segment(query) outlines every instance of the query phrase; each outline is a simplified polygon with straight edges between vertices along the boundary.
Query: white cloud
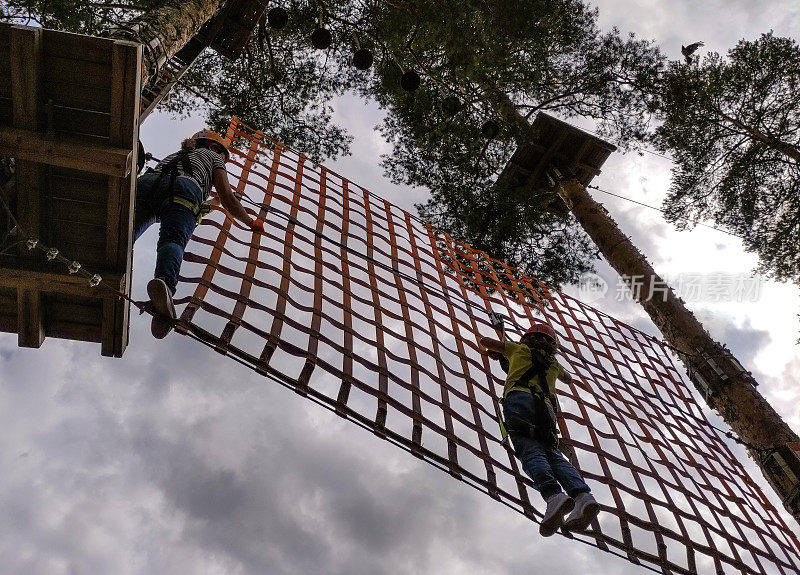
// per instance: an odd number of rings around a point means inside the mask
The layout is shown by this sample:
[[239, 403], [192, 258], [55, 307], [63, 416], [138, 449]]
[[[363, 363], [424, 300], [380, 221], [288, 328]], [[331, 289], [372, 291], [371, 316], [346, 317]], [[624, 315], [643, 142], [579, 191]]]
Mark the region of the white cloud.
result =
[[[533, 523], [452, 478], [206, 348], [174, 334], [159, 343], [150, 337], [147, 318], [132, 314], [131, 345], [122, 360], [99, 358], [99, 346], [47, 340], [41, 350], [16, 349], [16, 335], [0, 334], [0, 505], [2, 572], [11, 574], [112, 573], [306, 574], [507, 573], [558, 571], [564, 575], [599, 571], [624, 575], [642, 572], [640, 567], [557, 537], [542, 541]], [[616, 25], [656, 39], [677, 58], [680, 44], [703, 39], [709, 48], [725, 52], [740, 36], [752, 37], [773, 27], [780, 34], [797, 30], [800, 10], [793, 2], [628, 2], [601, 0], [601, 25]], [[707, 326], [763, 375], [761, 389], [796, 429], [800, 429], [800, 357], [794, 342], [798, 333], [796, 287], [771, 286], [763, 300], [748, 306], [708, 307]], [[728, 239], [709, 230], [678, 235], [654, 213], [610, 197], [601, 200], [662, 272], [718, 267], [750, 270], [753, 261]], [[354, 154], [330, 167], [406, 208], [424, 199], [424, 191], [397, 188], [382, 180], [378, 154], [386, 150], [371, 130], [378, 121], [378, 110], [357, 100], [342, 99], [336, 116], [355, 133]], [[668, 166], [654, 156], [615, 155], [604, 169], [601, 188], [657, 205], [666, 190]], [[175, 149], [181, 138], [204, 125], [198, 118], [179, 122], [154, 114], [143, 127], [143, 140], [158, 158]], [[137, 242], [133, 294], [140, 299], [154, 262], [155, 230]], [[598, 307], [652, 334], [655, 330], [637, 306], [607, 298]], [[616, 274], [603, 262], [599, 271], [615, 292]]]

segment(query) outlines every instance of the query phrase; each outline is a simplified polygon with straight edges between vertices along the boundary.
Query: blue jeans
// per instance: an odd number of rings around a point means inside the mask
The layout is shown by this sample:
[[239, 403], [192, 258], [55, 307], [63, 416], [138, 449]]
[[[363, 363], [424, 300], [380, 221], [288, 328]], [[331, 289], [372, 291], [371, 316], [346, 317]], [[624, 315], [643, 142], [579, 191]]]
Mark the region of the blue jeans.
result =
[[[555, 444], [544, 443], [521, 434], [509, 433], [516, 455], [521, 462], [524, 471], [532, 480], [535, 487], [545, 499], [562, 491], [562, 486], [569, 496], [574, 497], [583, 492], [589, 492], [590, 488], [583, 480], [580, 474], [564, 456]], [[523, 391], [513, 391], [503, 400], [503, 411], [506, 422], [516, 419], [531, 423], [534, 423], [534, 413], [533, 396]]]
[[[137, 178], [137, 187], [134, 222], [134, 241], [140, 237], [151, 224], [160, 221], [159, 237], [157, 245], [157, 257], [154, 277], [164, 280], [173, 295], [175, 293], [177, 282], [185, 248], [194, 231], [197, 224], [196, 216], [186, 207], [177, 203], [164, 203], [170, 196], [170, 176], [165, 176], [158, 180], [158, 174], [148, 173]], [[189, 178], [178, 177], [175, 181], [174, 195], [201, 204], [203, 200], [201, 188]]]

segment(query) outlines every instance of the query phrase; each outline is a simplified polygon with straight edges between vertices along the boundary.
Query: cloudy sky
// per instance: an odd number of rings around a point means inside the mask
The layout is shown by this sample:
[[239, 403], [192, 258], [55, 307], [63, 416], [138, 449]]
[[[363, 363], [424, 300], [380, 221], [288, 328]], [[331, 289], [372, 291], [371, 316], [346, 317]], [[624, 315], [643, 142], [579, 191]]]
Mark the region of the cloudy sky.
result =
[[[147, 317], [132, 316], [131, 343], [123, 359], [100, 358], [99, 346], [48, 339], [40, 350], [17, 349], [15, 334], [0, 334], [0, 517], [0, 572], [13, 574], [178, 573], [221, 574], [511, 573], [556, 571], [568, 575], [597, 571], [618, 574], [640, 573], [641, 568], [558, 537], [541, 540], [533, 523], [433, 468], [191, 340], [173, 334], [161, 342], [151, 339]], [[763, 281], [757, 302], [688, 302], [717, 340], [724, 341], [756, 376], [764, 394], [795, 429], [800, 431], [800, 350], [795, 344], [800, 330], [797, 287]], [[752, 39], [772, 28], [777, 34], [800, 37], [800, 6], [791, 1], [602, 1], [598, 2], [601, 24], [655, 39], [670, 56], [678, 58], [681, 44], [704, 40], [708, 49], [724, 52], [740, 38]], [[600, 193], [596, 195], [662, 274], [679, 282], [690, 272], [749, 274], [756, 262], [732, 237], [707, 229], [676, 233], [653, 211]], [[375, 106], [346, 97], [337, 102], [336, 119], [354, 134], [353, 155], [329, 166], [406, 209], [425, 198], [425, 190], [398, 189], [382, 179], [378, 155], [389, 150], [372, 130], [381, 114]], [[657, 206], [666, 193], [670, 162], [648, 153], [612, 156], [596, 183], [602, 188]], [[176, 148], [181, 137], [202, 126], [201, 119], [176, 120], [156, 114], [142, 129], [142, 140], [158, 157]], [[635, 305], [617, 299], [617, 277], [602, 263], [599, 272], [610, 289], [594, 305], [652, 334], [656, 331]], [[154, 259], [155, 229], [141, 239], [135, 253], [134, 296], [143, 300]]]

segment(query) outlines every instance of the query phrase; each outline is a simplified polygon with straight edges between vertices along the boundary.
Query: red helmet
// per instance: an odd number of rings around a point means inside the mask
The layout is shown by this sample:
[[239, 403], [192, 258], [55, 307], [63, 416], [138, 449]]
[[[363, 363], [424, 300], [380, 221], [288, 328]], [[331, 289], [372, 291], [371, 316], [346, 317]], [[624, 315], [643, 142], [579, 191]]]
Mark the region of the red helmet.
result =
[[532, 325], [522, 337], [532, 334], [540, 333], [549, 336], [553, 341], [557, 343], [557, 336], [556, 332], [553, 327], [543, 322], [537, 322]]

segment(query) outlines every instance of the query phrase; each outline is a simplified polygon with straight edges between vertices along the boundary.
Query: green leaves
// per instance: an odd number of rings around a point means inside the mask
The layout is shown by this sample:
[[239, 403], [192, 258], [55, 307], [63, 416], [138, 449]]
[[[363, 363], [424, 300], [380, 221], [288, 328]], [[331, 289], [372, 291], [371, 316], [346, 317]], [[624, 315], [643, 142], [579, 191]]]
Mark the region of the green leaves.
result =
[[[590, 241], [566, 209], [552, 209], [553, 195], [545, 190], [500, 190], [493, 184], [518, 145], [531, 137], [525, 124], [513, 118], [544, 110], [569, 118], [577, 116], [594, 118], [602, 131], [624, 145], [640, 137], [648, 129], [650, 96], [664, 59], [650, 43], [621, 35], [616, 31], [601, 35], [596, 24], [597, 13], [582, 2], [571, 0], [470, 1], [415, 2], [406, 9], [384, 8], [363, 24], [365, 32], [393, 52], [376, 66], [369, 86], [362, 89], [363, 94], [376, 98], [389, 113], [382, 126], [382, 133], [394, 146], [383, 163], [392, 180], [431, 189], [431, 200], [418, 208], [422, 216], [457, 238], [554, 284], [575, 281], [582, 273], [591, 269], [594, 256]], [[423, 85], [411, 95], [398, 87], [399, 65], [412, 66], [423, 72]], [[488, 139], [480, 130], [488, 120], [500, 121], [499, 135]], [[453, 96], [465, 103], [455, 114], [444, 112]]]
[[[197, 109], [205, 109], [209, 123], [213, 128], [224, 131], [232, 115], [236, 115], [246, 124], [268, 130], [269, 135], [303, 152], [317, 162], [347, 153], [351, 139], [344, 128], [333, 123], [331, 100], [342, 94], [348, 87], [349, 78], [338, 76], [337, 66], [310, 45], [310, 33], [316, 26], [316, 13], [305, 6], [289, 11], [288, 25], [281, 30], [265, 30], [263, 42], [254, 34], [244, 54], [233, 62], [207, 51], [189, 71], [176, 89], [165, 109], [183, 115]], [[196, 93], [202, 94], [204, 98], [197, 98]]]
[[800, 199], [800, 95], [795, 88], [800, 82], [800, 49], [794, 39], [774, 37], [770, 32], [753, 41], [742, 41], [728, 53], [727, 60], [712, 52], [696, 67], [673, 62], [666, 75], [660, 104], [664, 121], [656, 132], [654, 140], [661, 150], [672, 154], [675, 164], [671, 189], [665, 204], [668, 220], [685, 225], [708, 219], [744, 237], [745, 248], [760, 256], [759, 270], [779, 280], [792, 280], [800, 276]]

